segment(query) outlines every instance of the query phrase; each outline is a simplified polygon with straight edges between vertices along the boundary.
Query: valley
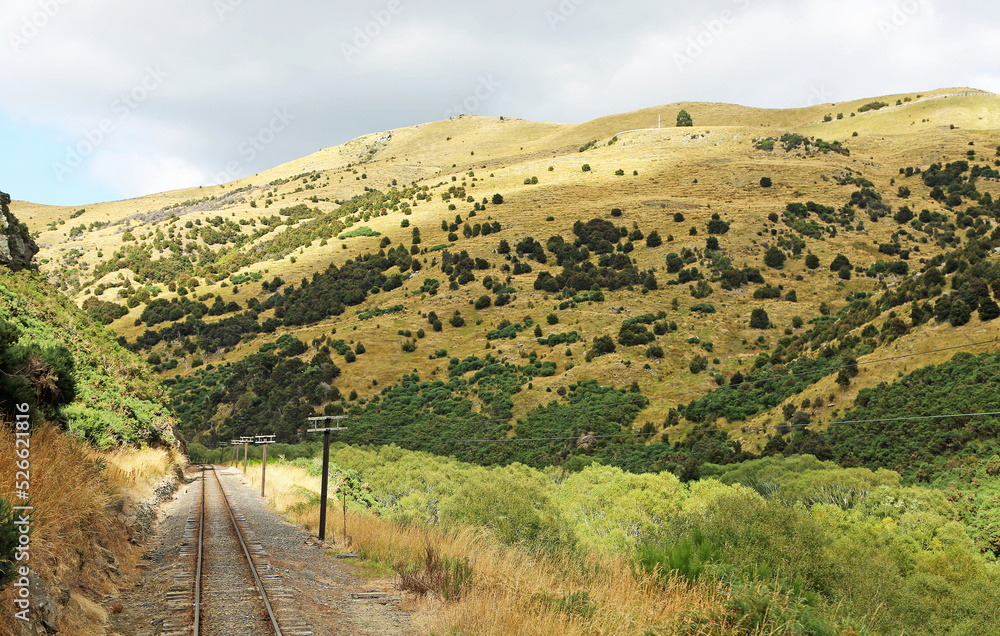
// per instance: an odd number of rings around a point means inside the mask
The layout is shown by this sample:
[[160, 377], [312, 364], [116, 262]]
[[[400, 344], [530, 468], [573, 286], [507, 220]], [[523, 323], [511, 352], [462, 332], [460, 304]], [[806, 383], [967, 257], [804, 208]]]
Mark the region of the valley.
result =
[[[486, 563], [454, 533], [483, 531], [481, 549], [513, 564], [522, 552], [545, 555], [544, 570], [562, 590], [547, 600], [504, 591], [503, 613], [529, 612], [554, 633], [604, 633], [628, 615], [639, 633], [704, 633], [652, 627], [673, 614], [641, 614], [656, 578], [679, 599], [683, 582], [722, 634], [798, 626], [809, 633], [988, 633], [995, 594], [976, 607], [976, 593], [999, 579], [1000, 527], [996, 376], [1000, 320], [1000, 96], [971, 89], [944, 89], [781, 110], [687, 101], [571, 125], [472, 115], [371, 134], [236, 181], [113, 201], [57, 208], [18, 200], [14, 183], [9, 208], [38, 245], [37, 269], [3, 274], [0, 321], [20, 330], [7, 342], [63, 346], [76, 361], [76, 398], [52, 402], [45, 416], [97, 449], [163, 444], [186, 452], [193, 463], [225, 463], [231, 438], [276, 434], [276, 465], [301, 481], [269, 504], [311, 530], [318, 447], [307, 417], [346, 416], [335, 450], [365, 559], [382, 568], [421, 565], [421, 547], [405, 528], [430, 528], [426, 543], [498, 586], [510, 573]], [[472, 620], [478, 590], [467, 604], [435, 606], [437, 629]], [[620, 605], [599, 572], [629, 571], [636, 606]], [[933, 622], [924, 614], [935, 584], [947, 591]], [[581, 575], [564, 559], [600, 554]], [[724, 607], [741, 617], [730, 623], [704, 608]], [[384, 544], [390, 533], [408, 547], [395, 552]], [[897, 594], [864, 586], [876, 579]], [[694, 125], [674, 126], [685, 111]], [[58, 311], [44, 297], [61, 294]]]

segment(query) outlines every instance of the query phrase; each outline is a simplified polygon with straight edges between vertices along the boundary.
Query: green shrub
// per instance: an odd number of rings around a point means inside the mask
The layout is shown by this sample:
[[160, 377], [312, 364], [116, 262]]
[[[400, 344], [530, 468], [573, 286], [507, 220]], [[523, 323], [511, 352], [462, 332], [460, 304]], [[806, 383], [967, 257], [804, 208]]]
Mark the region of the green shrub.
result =
[[710, 542], [700, 528], [696, 528], [686, 537], [669, 547], [648, 543], [640, 546], [636, 562], [645, 572], [657, 574], [662, 581], [667, 583], [676, 572], [693, 583], [700, 577], [710, 563], [719, 562], [722, 557], [721, 550]]
[[465, 524], [486, 529], [501, 542], [508, 545], [520, 544], [552, 550], [563, 543], [564, 535], [560, 527], [558, 512], [545, 491], [538, 482], [524, 478], [511, 471], [492, 471], [491, 478], [469, 482], [441, 505], [441, 519], [444, 524], [456, 527]]
[[342, 233], [336, 237], [340, 240], [343, 240], [354, 237], [369, 237], [380, 236], [380, 233], [367, 226], [361, 226]]
[[889, 106], [889, 104], [885, 102], [877, 101], [873, 101], [863, 105], [859, 107], [857, 112], [862, 113], [875, 110], [879, 110], [885, 107]]
[[777, 269], [782, 269], [786, 258], [784, 252], [776, 246], [771, 246], [764, 255], [764, 263], [768, 266]]
[[767, 312], [762, 308], [756, 308], [751, 312], [750, 325], [751, 328], [760, 329], [769, 329], [771, 325]]

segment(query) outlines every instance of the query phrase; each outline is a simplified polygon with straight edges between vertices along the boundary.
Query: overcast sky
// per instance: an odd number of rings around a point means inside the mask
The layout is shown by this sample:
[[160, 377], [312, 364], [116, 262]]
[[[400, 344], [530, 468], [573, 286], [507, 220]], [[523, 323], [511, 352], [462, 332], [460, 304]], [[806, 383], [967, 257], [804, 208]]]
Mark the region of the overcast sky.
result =
[[0, 188], [16, 198], [51, 204], [80, 205], [242, 177], [365, 134], [441, 119], [462, 112], [568, 123], [683, 100], [728, 102], [760, 107], [793, 107], [896, 93], [965, 86], [1000, 92], [1000, 5], [972, 0], [636, 0], [489, 0], [354, 0], [5, 0], [0, 25]]

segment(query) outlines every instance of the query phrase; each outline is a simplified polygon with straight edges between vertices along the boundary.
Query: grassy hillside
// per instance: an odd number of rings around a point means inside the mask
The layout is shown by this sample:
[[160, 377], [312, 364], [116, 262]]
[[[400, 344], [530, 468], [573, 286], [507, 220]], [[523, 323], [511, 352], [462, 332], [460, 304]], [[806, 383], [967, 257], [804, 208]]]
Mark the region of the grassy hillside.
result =
[[64, 352], [52, 356], [64, 362], [62, 368], [52, 368], [58, 379], [58, 390], [70, 393], [57, 401], [57, 410], [46, 409], [39, 382], [33, 379], [26, 401], [36, 403], [38, 415], [62, 424], [71, 432], [103, 449], [121, 445], [160, 444], [175, 446], [181, 444], [171, 412], [162, 403], [163, 393], [147, 367], [137, 358], [115, 342], [113, 333], [93, 320], [39, 278], [37, 272], [0, 270], [0, 323], [11, 340], [3, 343], [6, 354], [12, 354], [18, 347], [41, 352], [44, 364], [51, 366], [45, 352]]
[[[264, 413], [290, 413], [277, 424], [291, 442], [303, 416], [315, 410], [372, 409], [371, 399], [406, 376], [447, 383], [463, 360], [469, 413], [490, 413], [481, 388], [469, 385], [477, 359], [506, 366], [503, 392], [511, 403], [502, 430], [589, 379], [625, 390], [635, 385], [649, 403], [627, 424], [675, 439], [692, 427], [682, 407], [737, 374], [780, 372], [794, 358], [811, 358], [811, 320], [830, 321], [850, 303], [901, 283], [990, 228], [993, 213], [997, 97], [967, 88], [778, 111], [717, 104], [678, 104], [572, 125], [467, 116], [368, 136], [233, 183], [79, 208], [45, 208], [15, 201], [17, 211], [38, 234], [44, 271], [93, 315], [107, 322], [174, 384], [189, 434], [210, 442], [245, 429], [263, 391], [228, 397], [212, 390], [233, 365], [264, 349], [264, 359], [250, 359], [235, 371], [286, 390]], [[866, 366], [905, 345], [918, 352], [924, 343], [986, 341], [965, 334], [991, 326], [974, 318], [959, 329], [927, 321], [893, 338], [851, 348], [863, 370], [846, 389], [835, 384], [836, 375], [796, 388], [808, 394], [815, 419], [842, 413], [858, 389], [923, 359]], [[920, 174], [907, 177], [899, 171], [958, 161], [971, 164], [957, 179], [977, 189], [934, 199]], [[736, 442], [758, 450], [782, 417], [775, 403], [744, 416]], [[573, 231], [578, 222], [595, 231], [620, 231], [610, 251]], [[853, 330], [886, 322], [878, 300]], [[623, 322], [651, 314], [655, 320], [629, 328], [636, 338], [621, 344]], [[751, 328], [751, 310], [764, 309], [772, 329]], [[680, 107], [693, 114], [694, 128], [671, 126]], [[598, 356], [594, 338], [611, 337], [614, 352]], [[284, 359], [276, 386], [270, 375], [274, 350]], [[796, 354], [775, 365], [771, 352], [791, 345]], [[850, 263], [849, 273], [829, 269], [839, 254]], [[617, 134], [654, 125], [659, 113], [668, 127]], [[312, 373], [293, 388], [281, 378]], [[894, 218], [905, 205], [915, 216]], [[284, 347], [291, 336], [307, 346]], [[596, 285], [603, 301], [589, 298]]]

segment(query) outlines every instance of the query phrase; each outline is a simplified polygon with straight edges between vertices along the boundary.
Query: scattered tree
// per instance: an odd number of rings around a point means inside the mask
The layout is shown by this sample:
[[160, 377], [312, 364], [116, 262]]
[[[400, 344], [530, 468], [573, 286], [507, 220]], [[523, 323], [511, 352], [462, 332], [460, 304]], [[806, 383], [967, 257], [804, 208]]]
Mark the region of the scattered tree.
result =
[[850, 268], [851, 264], [849, 260], [842, 254], [838, 254], [833, 260], [830, 265], [830, 271], [838, 271], [844, 267]]
[[772, 246], [767, 251], [764, 258], [764, 263], [768, 266], [777, 269], [781, 269], [783, 266], [786, 258], [784, 252], [776, 246]]
[[751, 312], [750, 325], [751, 328], [760, 329], [766, 329], [770, 328], [770, 321], [767, 312], [762, 308], [756, 308]]

